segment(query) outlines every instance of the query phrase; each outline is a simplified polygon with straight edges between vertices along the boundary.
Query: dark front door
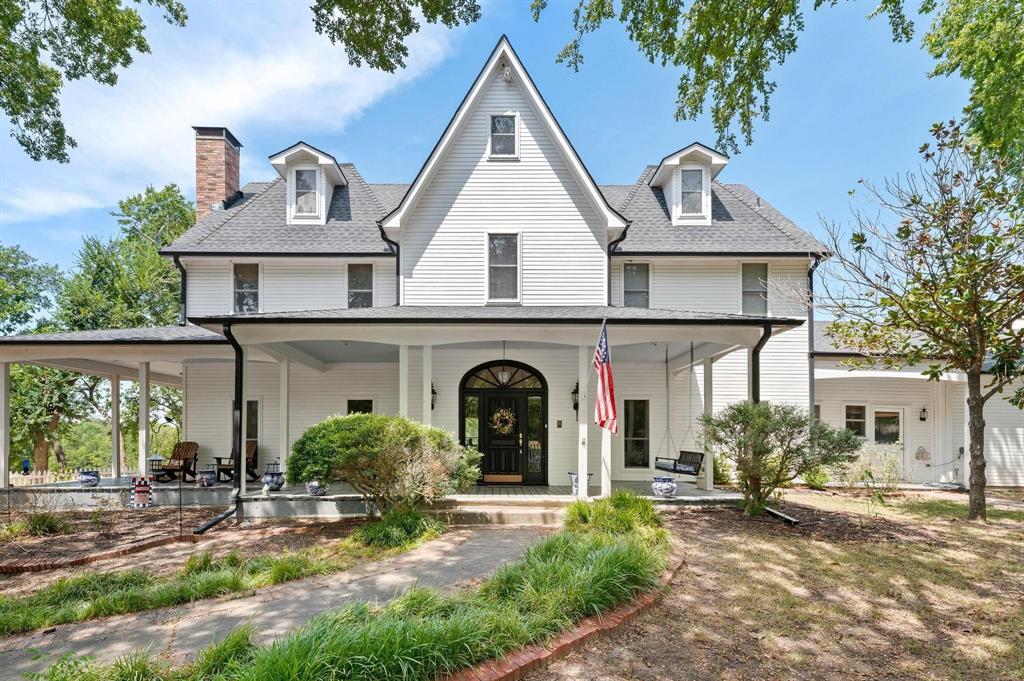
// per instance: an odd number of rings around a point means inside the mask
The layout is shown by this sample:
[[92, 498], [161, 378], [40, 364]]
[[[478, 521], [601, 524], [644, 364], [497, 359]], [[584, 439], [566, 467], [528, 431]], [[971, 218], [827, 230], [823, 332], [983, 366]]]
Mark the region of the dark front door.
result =
[[494, 483], [523, 483], [524, 477], [526, 410], [526, 395], [501, 392], [484, 395], [481, 451], [483, 455], [482, 468], [484, 481]]

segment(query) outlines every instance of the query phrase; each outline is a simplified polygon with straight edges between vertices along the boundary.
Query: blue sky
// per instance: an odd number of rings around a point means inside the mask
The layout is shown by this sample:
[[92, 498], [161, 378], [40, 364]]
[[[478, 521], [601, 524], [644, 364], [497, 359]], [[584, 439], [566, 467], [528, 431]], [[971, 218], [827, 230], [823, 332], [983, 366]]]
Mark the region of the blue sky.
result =
[[[38, 259], [71, 268], [83, 234], [112, 235], [118, 228], [110, 213], [119, 199], [153, 185], [176, 182], [193, 197], [193, 125], [225, 125], [243, 142], [242, 181], [268, 179], [274, 174], [265, 159], [300, 138], [356, 164], [370, 182], [410, 182], [501, 34], [506, 33], [592, 174], [601, 183], [632, 183], [645, 165], [696, 139], [712, 145], [715, 139], [708, 117], [680, 123], [673, 119], [678, 71], [646, 63], [614, 21], [585, 42], [585, 64], [577, 74], [553, 60], [571, 34], [571, 4], [553, 2], [539, 24], [531, 20], [526, 2], [487, 2], [480, 23], [454, 31], [428, 26], [413, 40], [408, 68], [394, 76], [350, 67], [343, 51], [314, 32], [307, 2], [187, 2], [191, 18], [186, 29], [171, 28], [147, 10], [152, 55], [140, 55], [113, 89], [90, 82], [71, 83], [64, 91], [65, 122], [80, 144], [68, 165], [32, 162], [5, 133], [0, 138], [0, 243], [19, 244]], [[917, 150], [933, 121], [956, 116], [967, 99], [967, 85], [956, 79], [926, 77], [933, 63], [917, 44], [892, 44], [887, 21], [865, 19], [874, 3], [854, 2], [808, 13], [797, 53], [772, 75], [779, 85], [772, 100], [771, 121], [757, 125], [754, 144], [734, 156], [719, 180], [747, 184], [806, 229], [821, 235], [820, 218], [843, 221], [849, 217], [849, 191], [860, 177], [880, 179], [915, 167]]]

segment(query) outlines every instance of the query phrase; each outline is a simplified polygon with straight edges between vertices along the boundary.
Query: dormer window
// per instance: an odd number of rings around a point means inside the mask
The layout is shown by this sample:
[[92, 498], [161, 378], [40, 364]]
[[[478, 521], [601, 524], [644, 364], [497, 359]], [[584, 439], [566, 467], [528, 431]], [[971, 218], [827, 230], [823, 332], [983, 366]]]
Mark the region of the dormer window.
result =
[[518, 114], [503, 114], [501, 115], [491, 115], [490, 120], [490, 158], [500, 158], [513, 159], [518, 157]]
[[295, 169], [294, 180], [294, 215], [299, 216], [318, 216], [318, 204], [319, 204], [317, 187], [318, 171], [314, 169], [300, 169]]
[[687, 216], [698, 216], [703, 214], [703, 179], [704, 171], [700, 169], [681, 169], [680, 174], [680, 186], [681, 190], [680, 205], [680, 215]]

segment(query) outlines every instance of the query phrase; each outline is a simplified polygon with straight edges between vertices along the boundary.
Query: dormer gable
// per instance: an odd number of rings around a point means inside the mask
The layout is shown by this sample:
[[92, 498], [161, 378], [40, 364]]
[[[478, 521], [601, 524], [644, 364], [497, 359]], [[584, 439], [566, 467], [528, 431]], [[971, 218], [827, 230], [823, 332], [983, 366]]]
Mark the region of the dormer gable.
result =
[[338, 163], [334, 157], [302, 141], [270, 156], [270, 164], [286, 182], [287, 222], [290, 226], [303, 224], [322, 225], [326, 223], [328, 209], [335, 187], [347, 185], [347, 180]]
[[711, 183], [728, 163], [728, 157], [698, 142], [694, 143], [667, 156], [661, 161], [649, 181], [649, 186], [662, 188], [673, 226], [697, 225], [710, 225], [712, 220], [712, 202]]

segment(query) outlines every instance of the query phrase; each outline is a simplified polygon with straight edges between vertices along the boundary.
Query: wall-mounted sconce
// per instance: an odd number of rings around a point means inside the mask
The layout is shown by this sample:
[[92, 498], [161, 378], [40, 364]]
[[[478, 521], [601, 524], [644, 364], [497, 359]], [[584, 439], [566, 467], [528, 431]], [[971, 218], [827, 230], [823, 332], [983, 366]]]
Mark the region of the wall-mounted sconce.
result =
[[927, 408], [922, 408], [919, 414], [919, 419], [923, 422], [927, 421], [928, 417], [928, 413]]
[[572, 406], [576, 415], [578, 421], [579, 403], [579, 382], [577, 381], [571, 393]]
[[431, 408], [432, 412], [435, 409], [437, 396], [437, 392], [433, 383], [431, 381]]

